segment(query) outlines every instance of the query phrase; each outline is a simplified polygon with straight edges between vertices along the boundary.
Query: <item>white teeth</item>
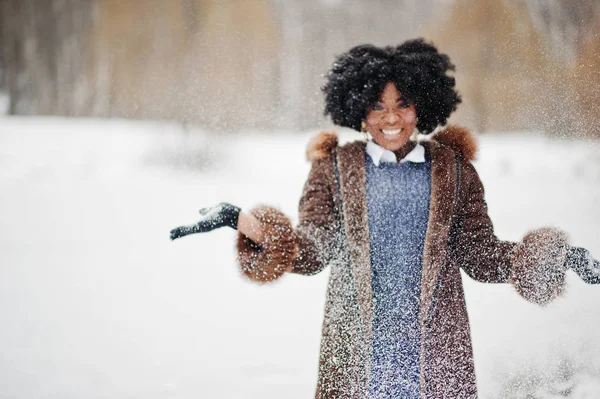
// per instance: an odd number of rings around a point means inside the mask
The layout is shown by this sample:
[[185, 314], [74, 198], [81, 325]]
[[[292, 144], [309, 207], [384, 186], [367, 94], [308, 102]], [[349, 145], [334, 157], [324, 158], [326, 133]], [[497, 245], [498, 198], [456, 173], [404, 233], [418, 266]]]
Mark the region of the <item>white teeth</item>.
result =
[[394, 135], [399, 134], [402, 130], [403, 129], [398, 129], [390, 130], [382, 129], [383, 134], [386, 135]]

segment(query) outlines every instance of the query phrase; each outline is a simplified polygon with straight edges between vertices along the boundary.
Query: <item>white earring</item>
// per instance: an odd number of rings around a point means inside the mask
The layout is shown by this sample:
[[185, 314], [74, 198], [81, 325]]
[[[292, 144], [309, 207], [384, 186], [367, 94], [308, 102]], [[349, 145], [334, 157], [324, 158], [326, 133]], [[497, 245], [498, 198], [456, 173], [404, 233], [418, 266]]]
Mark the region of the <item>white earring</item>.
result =
[[410, 138], [411, 141], [417, 141], [419, 133], [419, 130], [415, 127], [412, 134]]

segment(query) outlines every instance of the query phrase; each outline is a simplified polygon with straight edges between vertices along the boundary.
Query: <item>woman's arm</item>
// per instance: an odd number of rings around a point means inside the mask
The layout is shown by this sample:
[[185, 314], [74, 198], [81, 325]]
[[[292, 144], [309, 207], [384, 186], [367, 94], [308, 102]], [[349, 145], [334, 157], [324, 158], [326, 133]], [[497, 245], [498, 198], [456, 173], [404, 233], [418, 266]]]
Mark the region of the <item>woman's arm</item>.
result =
[[225, 226], [238, 230], [237, 248], [238, 260], [243, 273], [250, 279], [259, 282], [269, 282], [277, 279], [287, 272], [309, 275], [318, 273], [327, 265], [336, 252], [337, 245], [335, 239], [340, 230], [337, 221], [333, 195], [334, 175], [334, 149], [337, 145], [337, 136], [323, 132], [312, 140], [322, 151], [312, 152], [309, 158], [313, 162], [310, 174], [305, 184], [299, 207], [299, 225], [294, 229], [289, 218], [277, 209], [267, 206], [259, 206], [247, 212], [241, 212], [240, 208], [228, 203], [221, 203], [216, 206], [200, 209], [200, 221], [192, 225], [180, 226], [170, 231], [170, 238], [174, 240], [191, 234], [207, 232]]
[[286, 271], [305, 275], [313, 275], [324, 269], [336, 252], [335, 237], [339, 233], [333, 196], [334, 173], [333, 168], [333, 153], [314, 161], [299, 203], [299, 224], [293, 229], [290, 219], [280, 211], [272, 207], [262, 205], [251, 210], [245, 216], [240, 218], [241, 224], [238, 223], [239, 234], [237, 242], [238, 258], [242, 271], [248, 278], [260, 282], [268, 282], [277, 279]]
[[529, 301], [543, 305], [560, 296], [564, 290], [566, 270], [565, 263], [567, 248], [567, 234], [555, 228], [542, 228], [527, 233], [521, 242], [511, 242], [499, 240], [494, 234], [493, 225], [488, 215], [483, 186], [473, 166], [468, 162], [462, 162], [463, 181], [461, 199], [462, 206], [453, 230], [451, 250], [455, 260], [469, 276], [481, 282], [503, 283], [510, 282], [521, 296]]
[[325, 158], [314, 161], [308, 178], [304, 186], [302, 195], [299, 204], [299, 222], [295, 229], [298, 245], [298, 255], [295, 259], [290, 271], [297, 274], [310, 275], [316, 274], [323, 270], [337, 253], [336, 238], [341, 229], [338, 218], [334, 197], [337, 193], [337, 187], [335, 182], [334, 155], [331, 154]]
[[510, 277], [512, 254], [517, 243], [500, 241], [495, 235], [492, 221], [489, 217], [487, 205], [484, 195], [484, 188], [474, 167], [470, 162], [462, 161], [461, 166], [461, 183], [459, 195], [459, 207], [452, 231], [452, 255], [460, 267], [472, 278], [480, 282], [497, 283], [507, 283]]

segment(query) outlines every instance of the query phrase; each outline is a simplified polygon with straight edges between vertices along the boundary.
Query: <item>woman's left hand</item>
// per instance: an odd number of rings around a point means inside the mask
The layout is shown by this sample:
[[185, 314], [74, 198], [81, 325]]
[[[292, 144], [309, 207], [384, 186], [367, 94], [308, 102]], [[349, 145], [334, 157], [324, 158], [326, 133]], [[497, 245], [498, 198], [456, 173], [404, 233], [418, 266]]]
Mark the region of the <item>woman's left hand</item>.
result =
[[238, 229], [238, 220], [240, 213], [240, 208], [231, 204], [223, 202], [215, 206], [201, 209], [199, 212], [201, 215], [201, 219], [196, 223], [192, 225], [182, 226], [177, 227], [170, 232], [170, 238], [173, 240], [191, 234], [208, 232], [221, 227], [230, 227], [234, 229]]
[[582, 248], [569, 246], [567, 249], [567, 253], [565, 263], [565, 267], [574, 270], [583, 281], [589, 284], [600, 284], [600, 262], [594, 259], [586, 249]]

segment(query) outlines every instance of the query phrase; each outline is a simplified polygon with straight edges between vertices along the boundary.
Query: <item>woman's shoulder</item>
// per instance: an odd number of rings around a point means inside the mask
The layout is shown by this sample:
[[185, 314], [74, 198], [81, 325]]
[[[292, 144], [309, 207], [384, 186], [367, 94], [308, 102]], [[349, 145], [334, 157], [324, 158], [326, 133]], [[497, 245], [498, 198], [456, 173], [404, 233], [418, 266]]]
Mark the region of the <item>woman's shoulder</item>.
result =
[[468, 129], [460, 126], [452, 125], [448, 125], [447, 127], [433, 134], [421, 143], [433, 150], [437, 150], [441, 148], [445, 149], [449, 149], [460, 156], [461, 159], [468, 162], [475, 160], [476, 158], [478, 148], [476, 139], [473, 133]]
[[477, 171], [472, 163], [476, 159], [477, 153], [477, 141], [474, 134], [468, 128], [450, 125], [431, 136], [428, 141], [430, 147], [432, 151], [442, 151], [446, 154], [437, 158], [448, 165], [453, 164], [455, 158], [460, 164], [461, 185], [466, 186], [472, 186], [475, 182], [477, 187], [482, 185]]
[[323, 159], [332, 154], [334, 150], [338, 147], [338, 142], [339, 142], [337, 134], [332, 132], [321, 131], [317, 134], [311, 138], [307, 146], [306, 153], [307, 160], [314, 162]]
[[331, 157], [335, 153], [340, 150], [343, 151], [353, 150], [362, 151], [365, 145], [365, 142], [360, 140], [353, 141], [340, 145], [338, 136], [336, 133], [332, 132], [321, 131], [310, 139], [306, 151], [307, 160], [314, 163], [314, 162], [323, 160]]

